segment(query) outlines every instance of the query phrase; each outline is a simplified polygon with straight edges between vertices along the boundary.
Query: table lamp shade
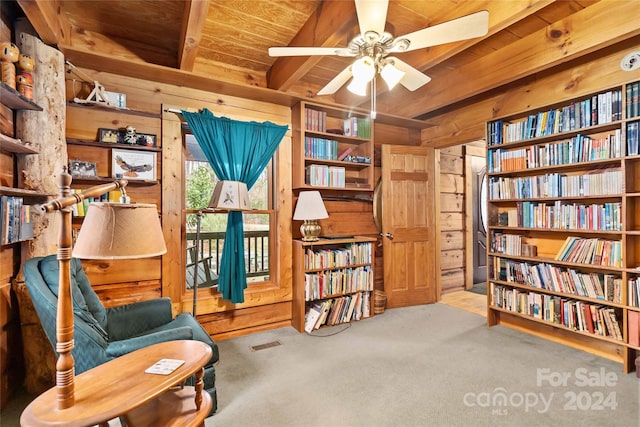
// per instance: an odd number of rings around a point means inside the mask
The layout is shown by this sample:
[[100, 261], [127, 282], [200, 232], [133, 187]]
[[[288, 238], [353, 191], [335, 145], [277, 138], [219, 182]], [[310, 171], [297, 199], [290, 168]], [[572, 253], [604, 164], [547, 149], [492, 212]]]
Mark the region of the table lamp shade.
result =
[[300, 191], [293, 218], [295, 220], [311, 220], [324, 219], [329, 217], [319, 191]]
[[82, 259], [123, 259], [144, 258], [158, 256], [167, 252], [156, 206], [152, 204], [129, 204], [96, 202], [91, 203], [73, 249], [73, 256]]
[[245, 182], [224, 180], [217, 183], [208, 207], [216, 209], [239, 211], [251, 210], [247, 186]]

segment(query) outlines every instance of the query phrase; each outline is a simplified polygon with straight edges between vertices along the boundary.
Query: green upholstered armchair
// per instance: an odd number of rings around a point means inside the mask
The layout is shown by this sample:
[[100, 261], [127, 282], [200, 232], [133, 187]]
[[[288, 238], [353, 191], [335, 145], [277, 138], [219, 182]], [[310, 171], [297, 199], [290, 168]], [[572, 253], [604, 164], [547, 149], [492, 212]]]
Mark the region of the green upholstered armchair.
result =
[[[213, 365], [219, 358], [217, 345], [190, 313], [181, 313], [173, 319], [170, 298], [162, 298], [105, 309], [94, 291], [82, 267], [80, 259], [72, 258], [71, 263], [71, 290], [73, 302], [74, 322], [74, 347], [72, 354], [75, 360], [75, 371], [79, 374], [114, 358], [153, 344], [172, 340], [195, 339], [210, 345], [213, 351], [212, 358], [205, 366], [204, 389], [210, 393], [213, 403], [212, 414], [217, 408], [217, 402], [215, 384], [215, 369]], [[24, 267], [25, 284], [44, 330], [55, 351], [56, 335], [56, 320], [59, 268], [57, 256], [51, 255], [46, 257], [38, 257], [28, 260]]]

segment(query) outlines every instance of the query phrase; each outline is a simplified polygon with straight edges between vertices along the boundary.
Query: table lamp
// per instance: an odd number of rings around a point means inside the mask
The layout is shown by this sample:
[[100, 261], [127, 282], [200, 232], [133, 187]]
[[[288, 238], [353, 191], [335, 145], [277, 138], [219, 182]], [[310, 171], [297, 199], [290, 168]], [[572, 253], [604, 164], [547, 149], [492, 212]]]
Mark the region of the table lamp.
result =
[[198, 279], [198, 268], [200, 247], [201, 221], [203, 213], [211, 213], [229, 211], [246, 211], [251, 210], [251, 207], [246, 183], [238, 181], [222, 180], [217, 183], [207, 208], [198, 209], [197, 215], [197, 223], [195, 245], [193, 277], [193, 300], [192, 315], [196, 318]]
[[321, 227], [316, 220], [329, 218], [319, 191], [300, 191], [293, 218], [295, 220], [302, 220], [304, 221], [300, 228], [303, 241], [317, 241], [321, 231]]
[[[91, 203], [78, 236], [73, 256], [88, 259], [116, 259], [153, 257], [167, 253], [156, 206], [151, 204], [107, 203]], [[59, 355], [56, 367], [56, 385], [58, 409], [62, 410], [73, 406], [75, 402], [74, 391], [74, 360], [71, 352], [74, 347], [73, 335], [74, 331], [74, 320], [71, 290], [70, 263], [72, 255], [72, 206], [87, 198], [96, 197], [113, 190], [119, 189], [123, 195], [122, 200], [127, 200], [125, 190], [127, 180], [119, 180], [111, 183], [94, 186], [79, 193], [71, 193], [70, 189], [72, 178], [65, 169], [59, 177], [60, 197], [41, 205], [41, 210], [46, 213], [60, 210], [62, 223], [60, 229], [57, 253], [59, 265], [59, 285], [56, 326], [56, 351]]]

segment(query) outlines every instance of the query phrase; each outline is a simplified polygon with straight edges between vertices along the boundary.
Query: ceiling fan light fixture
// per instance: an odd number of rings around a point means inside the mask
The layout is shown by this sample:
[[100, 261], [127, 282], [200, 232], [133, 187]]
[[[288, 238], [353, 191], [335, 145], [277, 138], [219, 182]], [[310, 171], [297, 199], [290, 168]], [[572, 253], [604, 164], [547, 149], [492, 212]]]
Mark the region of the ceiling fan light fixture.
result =
[[388, 86], [389, 90], [392, 90], [400, 81], [406, 73], [400, 70], [396, 67], [389, 61], [382, 69], [380, 73], [382, 77]]
[[362, 81], [366, 83], [372, 80], [375, 75], [376, 71], [376, 67], [373, 59], [368, 56], [364, 56], [355, 61], [352, 66], [352, 73], [354, 77], [354, 80]]
[[362, 96], [366, 96], [367, 92], [367, 88], [369, 81], [365, 80], [359, 79], [354, 75], [351, 82], [347, 87], [349, 91], [356, 95]]

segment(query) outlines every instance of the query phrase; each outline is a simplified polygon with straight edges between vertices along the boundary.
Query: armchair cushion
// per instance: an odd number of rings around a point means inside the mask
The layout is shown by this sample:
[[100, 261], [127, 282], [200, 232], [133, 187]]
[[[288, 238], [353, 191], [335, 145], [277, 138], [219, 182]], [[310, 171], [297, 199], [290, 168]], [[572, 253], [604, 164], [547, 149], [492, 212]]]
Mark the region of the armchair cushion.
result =
[[108, 344], [106, 351], [107, 357], [111, 358], [115, 358], [142, 348], [158, 343], [176, 340], [189, 340], [193, 339], [193, 333], [190, 327], [186, 326], [163, 330], [152, 333], [149, 333], [136, 337], [118, 341], [113, 341]]
[[[70, 263], [71, 277], [71, 291], [73, 303], [73, 311], [106, 340], [108, 339], [108, 333], [106, 332], [107, 322], [106, 311], [93, 290], [83, 269], [80, 260], [73, 258]], [[41, 259], [39, 269], [46, 284], [56, 298], [59, 296], [59, 270], [58, 261], [56, 256], [48, 256]]]
[[138, 302], [110, 308], [106, 309], [108, 331], [110, 340], [115, 341], [145, 333], [156, 328], [169, 323], [172, 321], [172, 313], [171, 300], [167, 298], [156, 299]]

